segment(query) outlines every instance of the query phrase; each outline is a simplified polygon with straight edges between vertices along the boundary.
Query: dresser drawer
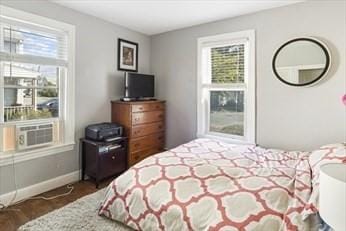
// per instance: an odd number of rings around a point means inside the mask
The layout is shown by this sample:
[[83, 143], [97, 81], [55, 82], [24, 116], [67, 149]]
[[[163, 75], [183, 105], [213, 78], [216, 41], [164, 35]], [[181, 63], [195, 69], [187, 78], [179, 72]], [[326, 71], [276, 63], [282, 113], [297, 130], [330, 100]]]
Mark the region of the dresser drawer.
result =
[[137, 125], [132, 127], [131, 133], [131, 137], [134, 138], [144, 136], [151, 134], [160, 132], [164, 131], [164, 122], [154, 122], [156, 123], [152, 123], [143, 125]]
[[130, 140], [130, 145], [129, 143], [130, 151], [130, 152], [134, 152], [147, 149], [153, 147], [159, 147], [163, 146], [165, 137], [163, 131], [162, 133], [158, 133]]
[[124, 128], [124, 134], [129, 137], [128, 143], [127, 162], [128, 166], [130, 166], [153, 154], [164, 150], [165, 142], [165, 117], [166, 115], [165, 110], [166, 108], [165, 101], [159, 100], [154, 101], [136, 101], [132, 102], [112, 101], [112, 122], [121, 124]]
[[138, 104], [132, 105], [132, 109], [131, 109], [133, 113], [136, 112], [154, 111], [163, 110], [165, 109], [165, 105], [162, 103], [152, 103], [148, 104]]
[[144, 159], [152, 155], [163, 151], [163, 145], [160, 147], [155, 147], [148, 149], [140, 151], [130, 153], [129, 159], [129, 163], [131, 166]]
[[133, 113], [132, 116], [132, 125], [134, 125], [148, 123], [163, 121], [164, 119], [164, 111], [153, 111], [149, 112], [141, 112]]

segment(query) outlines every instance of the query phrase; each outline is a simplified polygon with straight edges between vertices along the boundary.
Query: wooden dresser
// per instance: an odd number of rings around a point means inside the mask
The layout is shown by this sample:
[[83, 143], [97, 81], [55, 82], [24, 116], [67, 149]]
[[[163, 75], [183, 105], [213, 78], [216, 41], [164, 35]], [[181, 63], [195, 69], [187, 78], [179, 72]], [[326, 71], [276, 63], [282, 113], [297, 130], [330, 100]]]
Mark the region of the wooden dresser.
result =
[[121, 124], [124, 128], [124, 136], [129, 137], [128, 154], [128, 166], [131, 166], [149, 156], [156, 153], [163, 151], [165, 143], [165, 101], [158, 101], [136, 101], [132, 102], [114, 101], [111, 102], [112, 106], [111, 114], [112, 122]]

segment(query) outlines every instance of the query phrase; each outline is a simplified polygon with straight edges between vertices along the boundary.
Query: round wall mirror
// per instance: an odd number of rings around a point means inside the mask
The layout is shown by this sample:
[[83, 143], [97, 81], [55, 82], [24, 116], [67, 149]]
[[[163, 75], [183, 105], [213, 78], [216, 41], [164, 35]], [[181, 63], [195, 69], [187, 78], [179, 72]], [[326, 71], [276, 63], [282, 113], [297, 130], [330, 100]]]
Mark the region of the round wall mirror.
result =
[[327, 72], [330, 66], [330, 54], [328, 48], [321, 42], [313, 38], [298, 38], [289, 41], [282, 45], [276, 52], [273, 58], [272, 67], [273, 65], [273, 70], [278, 79], [287, 84], [293, 86], [305, 86], [313, 84], [320, 80]]

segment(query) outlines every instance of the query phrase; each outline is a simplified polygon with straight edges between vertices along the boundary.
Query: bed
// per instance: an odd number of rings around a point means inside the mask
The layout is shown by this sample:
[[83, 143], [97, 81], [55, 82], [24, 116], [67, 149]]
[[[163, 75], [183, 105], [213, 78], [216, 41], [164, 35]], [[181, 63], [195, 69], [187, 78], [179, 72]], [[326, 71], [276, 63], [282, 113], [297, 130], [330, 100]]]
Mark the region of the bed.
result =
[[108, 186], [105, 198], [99, 210], [99, 214], [108, 218], [122, 223], [136, 230], [267, 230], [313, 230], [311, 214], [316, 214], [318, 206], [316, 200], [312, 199], [312, 181], [314, 177], [310, 165], [310, 152], [289, 152], [272, 149], [266, 149], [251, 145], [235, 145], [209, 139], [198, 139], [173, 149], [150, 157], [132, 167]]

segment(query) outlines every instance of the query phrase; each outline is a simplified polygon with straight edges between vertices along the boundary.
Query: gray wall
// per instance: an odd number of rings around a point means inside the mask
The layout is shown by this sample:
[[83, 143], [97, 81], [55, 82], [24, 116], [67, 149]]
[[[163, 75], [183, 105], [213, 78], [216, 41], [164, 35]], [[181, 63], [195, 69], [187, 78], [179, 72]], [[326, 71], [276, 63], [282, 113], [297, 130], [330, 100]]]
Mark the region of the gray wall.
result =
[[[345, 108], [340, 101], [341, 95], [345, 93], [345, 42], [346, 38], [345, 23], [345, 2], [308, 2], [198, 26], [157, 35], [150, 38], [141, 34], [45, 1], [7, 1], [1, 0], [1, 4], [76, 25], [76, 138], [82, 137], [84, 126], [91, 123], [110, 120], [110, 100], [120, 97], [122, 93], [121, 86], [122, 73], [116, 71], [116, 39], [119, 37], [139, 42], [139, 71], [144, 73], [152, 71], [157, 75], [157, 90], [158, 98], [167, 99], [167, 145], [171, 147], [195, 138], [196, 130], [196, 84], [197, 38], [210, 35], [233, 32], [250, 29], [256, 29], [257, 61], [257, 142], [263, 146], [291, 149], [312, 149], [326, 143], [345, 141], [346, 113]], [[284, 85], [275, 78], [271, 70], [272, 55], [279, 46], [289, 39], [301, 36], [316, 36], [328, 44], [332, 52], [333, 65], [327, 79], [314, 87], [306, 88], [295, 88]], [[75, 171], [79, 169], [79, 157], [76, 149], [70, 152], [20, 163], [15, 165], [18, 184], [20, 188]], [[0, 167], [0, 194], [14, 190], [12, 166]]]
[[[116, 59], [117, 49], [117, 39], [118, 37], [134, 41], [139, 43], [139, 71], [143, 73], [149, 73], [150, 69], [150, 37], [81, 13], [68, 9], [47, 1], [6, 1], [0, 0], [1, 4], [18, 9], [68, 23], [76, 26], [76, 87], [75, 91], [76, 101], [76, 141], [83, 136], [85, 126], [90, 123], [106, 121], [110, 121], [110, 100], [119, 98], [122, 94], [122, 85], [123, 73], [117, 71]], [[79, 169], [79, 156], [77, 150], [48, 157], [20, 163], [15, 165], [18, 185], [19, 188], [24, 187], [46, 180], [75, 171]], [[14, 190], [14, 183], [12, 166], [0, 167], [0, 194]]]
[[[212, 35], [252, 29], [256, 29], [256, 42], [257, 120], [257, 143], [261, 146], [288, 149], [311, 150], [327, 143], [345, 141], [346, 119], [346, 113], [345, 108], [340, 99], [346, 90], [345, 81], [345, 52], [346, 30], [345, 25], [346, 5], [345, 1], [312, 1], [274, 9], [230, 19], [160, 34], [152, 37], [152, 48], [151, 57], [152, 71], [157, 77], [158, 98], [167, 99], [167, 142], [170, 147], [186, 142], [194, 138], [196, 134], [197, 108], [196, 104], [197, 52], [197, 38]], [[271, 68], [272, 57], [276, 49], [287, 40], [302, 36], [314, 36], [328, 44], [332, 54], [332, 67], [326, 80], [315, 86], [304, 88], [292, 87], [285, 85], [275, 78]]]

